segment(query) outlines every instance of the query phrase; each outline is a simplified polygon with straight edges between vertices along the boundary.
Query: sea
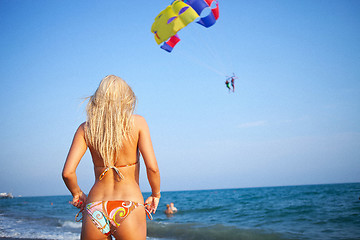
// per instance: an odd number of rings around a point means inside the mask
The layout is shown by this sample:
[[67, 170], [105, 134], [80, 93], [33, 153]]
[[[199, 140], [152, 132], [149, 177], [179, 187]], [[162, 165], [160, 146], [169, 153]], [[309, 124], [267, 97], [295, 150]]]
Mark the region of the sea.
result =
[[[191, 240], [233, 239], [246, 240], [271, 240], [294, 239], [328, 240], [333, 239], [360, 239], [360, 183], [311, 185], [295, 186], [247, 188], [191, 191], [181, 191], [163, 192], [159, 207], [152, 221], [148, 220], [148, 240], [174, 240], [178, 239]], [[17, 197], [13, 199], [0, 199], [0, 239], [66, 239], [71, 240], [80, 239], [81, 223], [75, 222], [75, 216], [77, 209], [70, 205], [71, 196], [45, 196], [40, 197]], [[166, 204], [173, 202], [178, 209], [176, 213], [170, 216], [165, 215]], [[146, 198], [150, 193], [143, 193]]]

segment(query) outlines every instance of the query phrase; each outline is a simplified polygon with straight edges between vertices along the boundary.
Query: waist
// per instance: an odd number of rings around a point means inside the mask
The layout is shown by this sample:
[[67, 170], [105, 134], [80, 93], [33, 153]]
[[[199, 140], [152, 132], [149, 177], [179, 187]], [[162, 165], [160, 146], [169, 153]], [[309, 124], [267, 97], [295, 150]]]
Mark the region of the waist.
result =
[[104, 179], [100, 181], [97, 180], [90, 191], [87, 198], [87, 202], [100, 201], [117, 200], [121, 199], [122, 200], [137, 201], [135, 202], [143, 203], [143, 197], [139, 186], [138, 181], [128, 179], [124, 181], [118, 182], [104, 181]]

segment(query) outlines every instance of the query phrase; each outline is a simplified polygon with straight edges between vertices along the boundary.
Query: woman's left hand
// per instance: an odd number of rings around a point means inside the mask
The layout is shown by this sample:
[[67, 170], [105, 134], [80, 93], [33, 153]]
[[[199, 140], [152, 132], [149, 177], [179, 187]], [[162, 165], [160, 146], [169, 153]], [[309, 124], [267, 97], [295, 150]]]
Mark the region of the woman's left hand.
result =
[[84, 209], [87, 196], [82, 192], [80, 192], [80, 193], [73, 196], [73, 200], [69, 202], [71, 204], [76, 207], [80, 209]]
[[157, 209], [159, 202], [160, 198], [156, 197], [150, 196], [145, 202], [146, 209], [151, 213], [155, 213]]

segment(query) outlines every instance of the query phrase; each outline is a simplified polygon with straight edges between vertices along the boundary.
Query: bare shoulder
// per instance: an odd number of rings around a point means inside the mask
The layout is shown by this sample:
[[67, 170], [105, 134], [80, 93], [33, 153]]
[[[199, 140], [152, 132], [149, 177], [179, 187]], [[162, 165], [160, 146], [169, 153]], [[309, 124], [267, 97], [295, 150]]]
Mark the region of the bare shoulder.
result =
[[139, 115], [134, 114], [133, 117], [134, 117], [134, 121], [136, 128], [140, 129], [144, 129], [142, 128], [147, 127], [147, 123], [144, 117], [143, 117]]
[[76, 132], [76, 134], [79, 134], [83, 136], [85, 135], [85, 130], [86, 122], [83, 122], [78, 128]]

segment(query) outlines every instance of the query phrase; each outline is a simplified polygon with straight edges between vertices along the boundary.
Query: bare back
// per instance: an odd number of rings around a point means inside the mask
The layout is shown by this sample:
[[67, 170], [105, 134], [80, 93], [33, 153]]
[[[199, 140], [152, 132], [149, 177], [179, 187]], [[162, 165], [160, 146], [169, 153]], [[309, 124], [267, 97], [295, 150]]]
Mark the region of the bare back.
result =
[[[139, 120], [140, 116], [136, 115], [133, 116], [135, 125], [132, 141], [129, 140], [125, 142], [121, 152], [117, 153], [118, 157], [114, 161], [110, 161], [111, 165], [117, 168], [121, 175], [118, 174], [115, 170], [111, 168], [103, 175], [105, 168], [103, 159], [99, 155], [99, 154], [92, 146], [88, 146], [89, 150], [90, 150], [94, 166], [95, 179], [95, 183], [88, 195], [87, 201], [89, 202], [109, 200], [130, 200], [140, 202], [144, 202], [139, 186], [139, 173], [140, 169], [139, 156], [139, 141], [141, 129], [141, 124]], [[98, 178], [103, 174], [101, 180]]]

